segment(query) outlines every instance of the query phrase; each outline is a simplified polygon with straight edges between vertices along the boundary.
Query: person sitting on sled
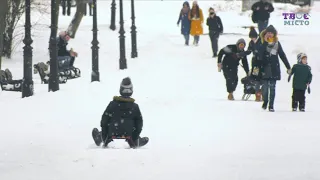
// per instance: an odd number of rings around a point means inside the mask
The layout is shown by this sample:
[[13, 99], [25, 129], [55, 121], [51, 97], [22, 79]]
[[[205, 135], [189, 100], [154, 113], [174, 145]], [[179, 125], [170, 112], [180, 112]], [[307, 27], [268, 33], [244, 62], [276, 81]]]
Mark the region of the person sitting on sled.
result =
[[129, 138], [125, 138], [131, 148], [141, 147], [147, 144], [150, 138], [146, 137], [140, 137], [143, 125], [143, 119], [140, 110], [139, 105], [135, 103], [135, 99], [131, 98], [133, 91], [133, 87], [131, 81], [132, 80], [128, 77], [122, 80], [120, 87], [120, 96], [114, 96], [112, 101], [109, 104], [106, 109], [103, 113], [101, 121], [101, 127], [102, 131], [100, 133], [96, 127], [93, 131], [93, 135], [96, 145], [99, 146], [103, 142], [103, 147], [107, 147], [108, 143], [110, 143], [113, 139], [117, 139], [122, 136], [131, 137]]
[[59, 33], [59, 37], [57, 38], [58, 56], [58, 66], [60, 71], [63, 71], [67, 69], [74, 69], [74, 64], [73, 66], [76, 57], [78, 56], [78, 53], [76, 52], [71, 48], [71, 50], [67, 50], [68, 41], [70, 40], [70, 36], [67, 31], [63, 31]]

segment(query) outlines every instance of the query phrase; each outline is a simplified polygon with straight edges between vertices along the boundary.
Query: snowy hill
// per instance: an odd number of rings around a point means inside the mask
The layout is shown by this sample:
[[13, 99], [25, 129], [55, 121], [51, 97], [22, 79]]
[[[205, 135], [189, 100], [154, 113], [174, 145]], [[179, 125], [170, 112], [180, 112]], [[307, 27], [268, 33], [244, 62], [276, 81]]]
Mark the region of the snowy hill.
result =
[[[240, 83], [235, 94], [236, 101], [232, 102], [226, 100], [225, 81], [222, 74], [217, 72], [217, 62], [212, 57], [209, 37], [201, 35], [199, 47], [185, 47], [176, 22], [183, 1], [165, 2], [137, 1], [136, 8], [139, 59], [130, 59], [130, 2], [125, 0], [125, 23], [128, 70], [118, 71], [119, 51], [118, 31], [109, 31], [110, 15], [110, 1], [100, 1], [98, 9], [101, 83], [90, 83], [91, 61], [92, 19], [88, 16], [84, 18], [75, 39], [68, 44], [80, 53], [75, 65], [82, 70], [82, 77], [60, 86], [60, 92], [48, 93], [48, 86], [40, 84], [39, 76], [34, 76], [35, 86], [35, 96], [21, 100], [21, 93], [0, 92], [0, 144], [0, 180], [72, 180], [103, 180], [107, 179], [132, 180], [174, 180], [178, 179], [189, 180], [263, 180], [311, 180], [320, 178], [319, 168], [320, 158], [318, 141], [320, 137], [318, 103], [320, 99], [316, 94], [320, 89], [318, 76], [320, 68], [318, 61], [318, 41], [320, 22], [316, 20], [320, 18], [320, 13], [312, 11], [312, 23], [307, 27], [287, 27], [283, 25], [282, 11], [274, 12], [270, 20], [280, 33], [279, 38], [291, 64], [295, 64], [297, 52], [302, 51], [307, 53], [314, 77], [312, 85], [312, 94], [307, 95], [306, 113], [292, 113], [290, 108], [292, 88], [286, 80], [287, 76], [282, 65], [282, 80], [278, 82], [274, 113], [261, 111], [261, 104], [253, 101], [244, 102], [240, 100], [244, 89]], [[128, 145], [121, 141], [117, 141], [111, 144], [114, 149], [103, 150], [95, 146], [91, 137], [92, 127], [99, 127], [102, 112], [113, 96], [118, 94], [121, 79], [126, 76], [132, 77], [134, 89], [133, 96], [139, 104], [144, 117], [144, 127], [142, 135], [150, 137], [150, 143], [142, 149], [130, 150], [124, 148]], [[225, 33], [237, 32], [244, 35], [221, 35], [219, 42], [219, 47], [234, 43], [241, 37], [249, 41], [248, 30], [238, 27], [244, 25], [252, 25], [249, 16], [241, 16], [237, 10], [221, 11], [217, 13], [221, 18], [225, 27]], [[40, 16], [34, 13], [33, 21], [38, 21], [47, 28], [37, 28], [34, 32], [33, 54], [34, 63], [48, 60], [49, 23], [50, 19], [48, 15]], [[6, 60], [3, 66], [11, 69], [15, 78], [22, 78], [22, 52], [17, 52], [12, 60]], [[71, 20], [72, 16], [59, 19], [59, 29], [64, 30]], [[205, 1], [198, 2], [205, 13], [212, 3]], [[239, 69], [240, 77], [244, 77], [244, 71]], [[119, 21], [118, 11], [116, 21]]]

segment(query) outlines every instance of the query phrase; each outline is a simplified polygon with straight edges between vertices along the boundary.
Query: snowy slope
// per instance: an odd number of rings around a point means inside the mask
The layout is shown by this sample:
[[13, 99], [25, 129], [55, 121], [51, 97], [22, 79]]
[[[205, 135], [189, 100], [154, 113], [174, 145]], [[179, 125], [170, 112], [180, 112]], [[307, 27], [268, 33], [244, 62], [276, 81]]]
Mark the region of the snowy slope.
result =
[[[291, 64], [296, 62], [296, 52], [303, 50], [309, 55], [309, 63], [313, 69], [314, 80], [312, 84], [312, 94], [307, 95], [307, 113], [290, 113], [291, 93], [291, 84], [286, 82], [286, 76], [283, 65], [282, 81], [278, 82], [275, 106], [276, 113], [262, 112], [260, 103], [236, 101], [230, 102], [226, 100], [225, 82], [222, 74], [217, 72], [216, 61], [211, 58], [210, 42], [207, 36], [201, 36], [199, 47], [185, 47], [176, 23], [182, 2], [160, 2], [137, 1], [136, 6], [137, 10], [138, 46], [139, 59], [130, 59], [130, 2], [125, 1], [125, 17], [128, 70], [118, 71], [119, 51], [118, 32], [109, 31], [110, 15], [110, 1], [101, 1], [98, 9], [99, 17], [100, 65], [101, 83], [90, 83], [91, 63], [91, 17], [85, 17], [76, 36], [70, 44], [79, 54], [76, 64], [82, 71], [84, 76], [60, 86], [61, 90], [55, 93], [47, 93], [47, 85], [40, 85], [39, 76], [35, 76], [35, 96], [21, 100], [21, 93], [0, 92], [1, 123], [0, 130], [0, 180], [7, 180], [68, 180], [72, 179], [83, 180], [95, 179], [144, 180], [164, 179], [205, 180], [217, 179], [222, 180], [311, 180], [320, 178], [319, 170], [320, 162], [318, 140], [320, 136], [317, 104], [320, 99], [314, 94], [319, 91], [318, 80], [320, 65], [317, 60], [318, 55], [317, 51], [320, 22], [313, 21], [309, 27], [284, 27], [280, 11], [273, 13], [271, 20], [281, 35], [279, 38]], [[101, 114], [112, 97], [118, 93], [120, 80], [127, 75], [132, 76], [134, 87], [134, 96], [139, 104], [145, 120], [142, 135], [149, 136], [151, 141], [145, 148], [134, 150], [122, 149], [127, 146], [124, 142], [118, 141], [111, 144], [115, 149], [103, 150], [95, 147], [91, 137], [92, 127], [99, 127]], [[248, 39], [248, 30], [240, 29], [239, 25], [251, 25], [250, 17], [242, 16], [236, 11], [224, 12], [220, 10], [219, 15], [222, 19], [225, 27], [225, 32], [240, 32], [244, 35], [222, 35], [218, 43], [220, 47], [236, 42], [240, 38]], [[49, 32], [48, 28], [38, 28], [34, 33], [34, 63], [49, 60], [47, 52]], [[13, 60], [5, 61], [4, 66], [10, 68], [16, 78], [22, 77], [22, 52], [17, 52]], [[50, 22], [48, 17], [35, 14], [34, 19], [48, 26]], [[62, 17], [59, 21], [60, 29], [65, 29], [72, 17]], [[241, 98], [243, 89], [240, 83], [235, 94], [236, 100]], [[211, 3], [204, 1], [199, 2], [205, 13]], [[311, 17], [319, 17], [320, 13], [313, 12]], [[245, 73], [240, 69], [241, 78]]]

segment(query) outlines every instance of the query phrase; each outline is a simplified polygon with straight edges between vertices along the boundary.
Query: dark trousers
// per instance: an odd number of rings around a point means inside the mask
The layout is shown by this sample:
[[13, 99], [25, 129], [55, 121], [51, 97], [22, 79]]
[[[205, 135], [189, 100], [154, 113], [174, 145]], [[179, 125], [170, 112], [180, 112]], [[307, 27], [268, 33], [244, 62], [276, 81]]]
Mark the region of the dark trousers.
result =
[[304, 109], [305, 107], [305, 94], [306, 90], [303, 90], [293, 89], [292, 100], [292, 108], [297, 108], [299, 104], [299, 109]]
[[219, 32], [211, 31], [210, 30], [209, 35], [211, 43], [212, 50], [213, 54], [217, 54], [218, 50], [218, 46]]
[[199, 35], [195, 35], [194, 38], [194, 43], [197, 44], [199, 43], [200, 37]]
[[75, 57], [69, 56], [58, 56], [57, 61], [58, 59], [58, 65], [59, 71], [64, 71], [64, 70], [72, 68], [75, 60]]
[[267, 28], [268, 24], [268, 20], [264, 21], [260, 21], [259, 19], [258, 24], [259, 35], [263, 30], [265, 30]]
[[263, 80], [262, 83], [263, 83], [262, 86], [262, 93], [264, 104], [266, 104], [267, 105], [269, 101], [269, 107], [273, 107], [276, 93], [275, 91], [276, 89], [276, 80]]
[[226, 85], [228, 94], [229, 93], [231, 93], [235, 91], [238, 84], [238, 69], [223, 69], [223, 73], [226, 80]]
[[187, 34], [183, 34], [185, 41], [185, 45], [189, 45], [189, 42], [190, 36], [187, 32]]

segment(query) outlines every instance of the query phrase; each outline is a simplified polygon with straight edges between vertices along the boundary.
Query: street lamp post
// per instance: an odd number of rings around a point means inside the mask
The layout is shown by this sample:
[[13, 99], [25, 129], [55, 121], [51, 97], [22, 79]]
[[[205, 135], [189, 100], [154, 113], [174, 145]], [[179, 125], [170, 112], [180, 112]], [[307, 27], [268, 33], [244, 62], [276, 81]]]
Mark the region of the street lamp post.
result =
[[135, 15], [134, 0], [131, 0], [131, 17], [132, 21], [131, 32], [131, 43], [132, 47], [131, 52], [131, 58], [135, 58], [138, 57], [137, 48], [137, 35], [135, 23]]
[[51, 27], [50, 25], [51, 31], [49, 48], [50, 56], [50, 73], [48, 86], [49, 90], [49, 92], [52, 91], [54, 92], [59, 90], [59, 86], [58, 67], [57, 58], [58, 54], [57, 43], [57, 17], [56, 15], [58, 11], [57, 11], [56, 7], [60, 7], [56, 5], [57, 1], [58, 0], [51, 0]]
[[112, 0], [111, 7], [111, 18], [110, 29], [114, 31], [116, 28], [115, 22], [116, 12], [116, 1], [114, 0]]
[[27, 97], [33, 96], [34, 92], [32, 72], [32, 49], [33, 49], [31, 45], [33, 41], [31, 37], [31, 13], [30, 15], [31, 7], [31, 0], [25, 0], [25, 36], [23, 42], [25, 44], [23, 53], [24, 59], [24, 69], [22, 87], [22, 98]]
[[91, 80], [92, 82], [96, 81], [100, 81], [99, 66], [99, 48], [98, 44], [99, 44], [97, 36], [98, 29], [97, 26], [97, 0], [93, 0], [93, 26], [92, 33], [93, 31], [92, 49], [92, 69]]
[[121, 70], [126, 69], [127, 69], [127, 63], [125, 49], [125, 37], [124, 33], [125, 34], [124, 28], [123, 11], [123, 0], [120, 0], [120, 6], [119, 4], [120, 10], [120, 28], [119, 32], [120, 36], [119, 35], [120, 49], [120, 54], [119, 65]]

